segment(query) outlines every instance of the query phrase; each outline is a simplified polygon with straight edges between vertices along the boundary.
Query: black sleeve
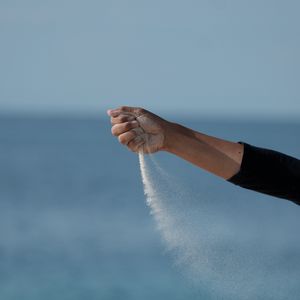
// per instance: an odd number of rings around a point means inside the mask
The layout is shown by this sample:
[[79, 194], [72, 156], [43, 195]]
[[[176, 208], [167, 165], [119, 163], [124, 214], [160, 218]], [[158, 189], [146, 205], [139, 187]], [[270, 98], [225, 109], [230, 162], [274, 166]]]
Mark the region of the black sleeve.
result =
[[228, 180], [230, 182], [241, 187], [292, 201], [300, 206], [300, 160], [279, 152], [267, 149], [255, 147], [246, 143], [242, 143], [244, 146], [244, 152], [242, 161], [240, 171]]

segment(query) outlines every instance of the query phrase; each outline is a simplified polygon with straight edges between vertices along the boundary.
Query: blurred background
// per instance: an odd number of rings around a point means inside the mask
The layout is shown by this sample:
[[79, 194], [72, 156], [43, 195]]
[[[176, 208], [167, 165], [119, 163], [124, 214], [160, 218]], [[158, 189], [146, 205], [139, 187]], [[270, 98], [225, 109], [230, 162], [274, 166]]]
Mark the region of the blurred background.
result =
[[[299, 89], [300, 69], [300, 36], [299, 2], [290, 0], [284, 1], [205, 0], [201, 1], [135, 1], [131, 0], [87, 1], [54, 0], [40, 1], [0, 0], [0, 7], [0, 212], [0, 299], [219, 299], [207, 285], [192, 285], [174, 264], [172, 257], [166, 251], [154, 221], [145, 203], [136, 155], [123, 149], [111, 135], [106, 109], [122, 105], [140, 106], [206, 133], [233, 140], [240, 140], [300, 157], [299, 123], [300, 111]], [[195, 199], [211, 199], [211, 210], [249, 216], [248, 222], [262, 225], [266, 236], [276, 228], [278, 236], [271, 241], [287, 246], [280, 253], [280, 267], [276, 263], [270, 273], [284, 270], [299, 279], [300, 259], [300, 240], [296, 231], [300, 224], [298, 207], [291, 203], [235, 188], [173, 157], [158, 154], [157, 158], [166, 170], [183, 182], [186, 188], [195, 191]], [[283, 286], [278, 299], [299, 299], [300, 291], [292, 279], [290, 286]], [[279, 274], [273, 282], [266, 289], [275, 288], [282, 280]], [[270, 299], [266, 290], [262, 299]], [[196, 200], [187, 205], [198, 205]], [[271, 221], [262, 224], [262, 219]]]

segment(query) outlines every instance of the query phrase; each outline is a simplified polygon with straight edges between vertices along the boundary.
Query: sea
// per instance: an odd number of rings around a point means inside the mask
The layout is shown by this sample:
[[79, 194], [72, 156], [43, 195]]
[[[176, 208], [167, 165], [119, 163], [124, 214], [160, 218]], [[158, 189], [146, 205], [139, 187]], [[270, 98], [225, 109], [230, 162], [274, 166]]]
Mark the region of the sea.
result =
[[[99, 117], [4, 115], [0, 116], [0, 300], [54, 300], [128, 300], [187, 300], [191, 299], [210, 300], [226, 299], [227, 289], [231, 288], [228, 283], [222, 287], [222, 282], [203, 277], [194, 280], [176, 262], [176, 258], [168, 249], [149, 207], [146, 203], [137, 155], [127, 150], [111, 134], [109, 120], [104, 115]], [[244, 270], [257, 275], [261, 285], [254, 286], [260, 293], [231, 284], [240, 295], [236, 299], [300, 299], [300, 207], [288, 201], [271, 197], [240, 188], [213, 176], [168, 153], [157, 153], [153, 157], [165, 171], [173, 176], [182, 188], [189, 192], [189, 199], [177, 198], [177, 202], [182, 201], [181, 209], [193, 210], [193, 216], [196, 220], [193, 233], [200, 242], [202, 234], [231, 223], [241, 253], [244, 249], [246, 255], [239, 255], [239, 267], [243, 268], [243, 259], [252, 259], [252, 249], [262, 248], [254, 254], [263, 253], [258, 262], [268, 261], [268, 266], [262, 266], [263, 273], [255, 260], [251, 270]], [[300, 158], [300, 122], [263, 120], [200, 119], [174, 116], [172, 120], [204, 133], [235, 141], [242, 141], [255, 145], [280, 151]], [[228, 254], [229, 245], [225, 243], [210, 255], [224, 257], [223, 252]], [[221, 273], [224, 279], [231, 270], [225, 262]], [[209, 218], [203, 224], [200, 217], [204, 207]], [[201, 244], [197, 249], [201, 253]], [[221, 229], [216, 236], [221, 236]], [[268, 253], [272, 259], [268, 260]]]

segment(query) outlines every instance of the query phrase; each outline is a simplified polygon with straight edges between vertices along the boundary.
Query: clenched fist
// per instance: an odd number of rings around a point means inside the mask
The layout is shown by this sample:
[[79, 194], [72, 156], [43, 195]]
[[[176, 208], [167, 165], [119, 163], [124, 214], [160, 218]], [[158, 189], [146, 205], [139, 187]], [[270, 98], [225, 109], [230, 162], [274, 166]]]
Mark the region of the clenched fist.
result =
[[150, 112], [142, 108], [123, 106], [119, 108], [106, 111], [111, 118], [112, 128], [111, 130], [113, 135], [118, 137], [120, 143], [127, 146], [133, 152], [153, 153], [161, 150], [165, 150], [166, 144], [166, 136], [168, 128], [170, 124], [169, 122]]

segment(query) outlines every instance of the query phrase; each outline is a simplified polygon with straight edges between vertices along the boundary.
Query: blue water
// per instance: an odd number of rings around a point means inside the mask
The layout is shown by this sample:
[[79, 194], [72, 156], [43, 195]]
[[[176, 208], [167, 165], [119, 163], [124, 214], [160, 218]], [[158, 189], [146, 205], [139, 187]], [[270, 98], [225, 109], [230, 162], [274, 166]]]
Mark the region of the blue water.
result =
[[[107, 119], [44, 118], [13, 116], [1, 116], [0, 124], [0, 299], [45, 299], [123, 299], [186, 299], [216, 299], [213, 281], [209, 284], [191, 283], [184, 273], [174, 265], [173, 257], [167, 252], [148, 208], [145, 203], [137, 156], [120, 146], [110, 133], [110, 125]], [[300, 241], [298, 230], [300, 223], [300, 207], [286, 201], [243, 190], [220, 180], [170, 155], [162, 153], [155, 156], [166, 171], [171, 173], [196, 196], [186, 204], [196, 208], [204, 202], [212, 203], [216, 209], [216, 218], [212, 218], [214, 225], [218, 224], [220, 215], [224, 218], [235, 218], [237, 224], [247, 216], [248, 228], [239, 228], [247, 235], [263, 237], [268, 233], [275, 248], [281, 245], [277, 256], [279, 260], [268, 266], [268, 283], [275, 283], [266, 287], [264, 299], [268, 299], [268, 289], [280, 289], [279, 293], [283, 299], [300, 299], [300, 289], [294, 282], [300, 278]], [[212, 120], [202, 121], [180, 120], [185, 124], [206, 133], [233, 140], [241, 140], [257, 145], [271, 148], [300, 157], [299, 123], [218, 121]], [[292, 283], [280, 282], [278, 272], [289, 274]], [[272, 276], [276, 276], [276, 280], [272, 281]]]

